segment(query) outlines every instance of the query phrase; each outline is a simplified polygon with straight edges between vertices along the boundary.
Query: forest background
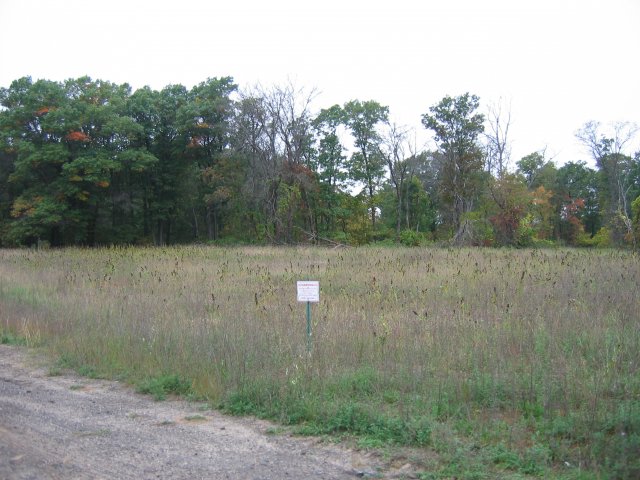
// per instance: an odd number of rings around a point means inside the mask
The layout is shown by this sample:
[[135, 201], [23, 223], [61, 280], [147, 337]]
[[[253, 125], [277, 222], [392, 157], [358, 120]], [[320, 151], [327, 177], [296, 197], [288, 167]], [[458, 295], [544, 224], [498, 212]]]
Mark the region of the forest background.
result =
[[415, 132], [392, 122], [388, 107], [373, 100], [354, 100], [315, 111], [311, 110], [315, 92], [292, 84], [239, 89], [231, 77], [210, 78], [190, 89], [178, 84], [156, 90], [82, 77], [59, 82], [22, 77], [0, 92], [0, 246], [47, 244], [52, 246], [133, 244], [156, 245], [197, 242], [294, 244], [313, 243], [358, 245], [377, 242], [417, 245], [432, 242], [492, 246], [635, 246], [640, 238], [640, 152], [629, 151], [638, 127], [624, 122], [604, 126], [595, 121], [577, 127], [576, 136], [591, 153], [594, 168], [580, 160], [557, 166], [541, 149], [516, 160], [510, 157], [510, 110], [505, 101], [492, 104], [481, 114], [479, 97], [469, 93], [445, 97], [421, 116], [422, 126], [434, 136], [434, 149], [417, 144]]

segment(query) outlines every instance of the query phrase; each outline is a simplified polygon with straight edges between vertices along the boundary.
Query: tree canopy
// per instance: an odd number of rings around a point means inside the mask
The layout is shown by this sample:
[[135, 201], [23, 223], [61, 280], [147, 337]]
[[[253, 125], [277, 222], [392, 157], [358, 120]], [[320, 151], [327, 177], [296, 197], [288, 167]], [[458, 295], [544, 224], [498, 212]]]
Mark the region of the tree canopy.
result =
[[48, 243], [52, 245], [166, 244], [184, 242], [239, 242], [360, 244], [375, 241], [399, 241], [412, 245], [427, 241], [456, 242], [460, 244], [521, 246], [557, 242], [574, 245], [636, 245], [639, 231], [640, 153], [627, 149], [636, 130], [634, 124], [615, 124], [608, 130], [597, 122], [586, 123], [576, 135], [592, 152], [595, 169], [578, 160], [558, 167], [540, 150], [516, 161], [514, 170], [508, 168], [510, 112], [482, 114], [477, 95], [446, 96], [422, 115], [423, 126], [434, 135], [435, 148], [431, 150], [413, 144], [411, 130], [393, 123], [388, 107], [373, 100], [354, 100], [314, 112], [311, 107], [315, 93], [292, 85], [239, 89], [232, 77], [210, 78], [191, 88], [171, 84], [159, 91], [146, 87], [133, 91], [131, 86], [83, 77], [60, 82], [23, 77], [0, 91], [0, 247]]

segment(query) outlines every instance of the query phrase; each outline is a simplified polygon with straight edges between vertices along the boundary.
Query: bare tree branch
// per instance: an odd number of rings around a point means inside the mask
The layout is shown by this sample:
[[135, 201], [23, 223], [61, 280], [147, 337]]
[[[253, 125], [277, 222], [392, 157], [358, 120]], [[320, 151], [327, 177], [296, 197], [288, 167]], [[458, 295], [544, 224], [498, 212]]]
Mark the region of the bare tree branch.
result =
[[499, 177], [503, 176], [510, 161], [511, 149], [508, 140], [508, 136], [511, 123], [511, 102], [505, 106], [502, 97], [497, 102], [490, 104], [488, 109], [487, 120], [489, 129], [485, 134], [487, 152], [486, 159], [488, 173], [494, 173]]

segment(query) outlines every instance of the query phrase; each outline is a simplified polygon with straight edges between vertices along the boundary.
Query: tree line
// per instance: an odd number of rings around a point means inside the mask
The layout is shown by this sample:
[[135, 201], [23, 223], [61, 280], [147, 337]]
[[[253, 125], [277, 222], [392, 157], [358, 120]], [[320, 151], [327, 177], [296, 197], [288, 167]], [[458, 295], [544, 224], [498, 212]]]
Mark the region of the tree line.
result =
[[510, 165], [508, 130], [510, 113], [494, 105], [486, 116], [479, 112], [480, 98], [468, 93], [443, 99], [422, 115], [422, 126], [434, 134], [435, 150], [418, 146], [411, 131], [390, 121], [389, 108], [372, 100], [355, 100], [312, 112], [313, 93], [288, 85], [240, 90], [231, 77], [211, 78], [190, 89], [172, 84], [158, 91], [147, 87], [132, 91], [131, 87], [85, 77], [60, 82], [23, 77], [0, 92], [0, 247], [46, 243], [53, 245], [164, 244], [201, 241], [291, 244], [301, 242], [359, 244], [382, 241], [412, 244], [433, 240], [463, 245], [500, 245], [523, 246], [559, 243], [571, 245], [635, 246], [640, 238], [640, 152], [627, 152], [635, 127], [622, 122], [607, 131], [597, 122], [586, 123], [576, 134], [592, 154], [596, 169], [579, 160], [557, 167], [544, 151], [533, 152]]

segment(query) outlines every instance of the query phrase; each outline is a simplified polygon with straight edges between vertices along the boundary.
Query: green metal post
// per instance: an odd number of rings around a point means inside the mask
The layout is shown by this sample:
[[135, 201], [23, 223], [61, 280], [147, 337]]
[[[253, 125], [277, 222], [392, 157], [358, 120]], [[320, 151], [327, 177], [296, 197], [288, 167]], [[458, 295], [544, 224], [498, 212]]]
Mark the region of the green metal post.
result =
[[307, 302], [306, 312], [307, 322], [307, 352], [310, 353], [311, 351], [311, 337], [312, 333], [311, 328], [311, 302]]

